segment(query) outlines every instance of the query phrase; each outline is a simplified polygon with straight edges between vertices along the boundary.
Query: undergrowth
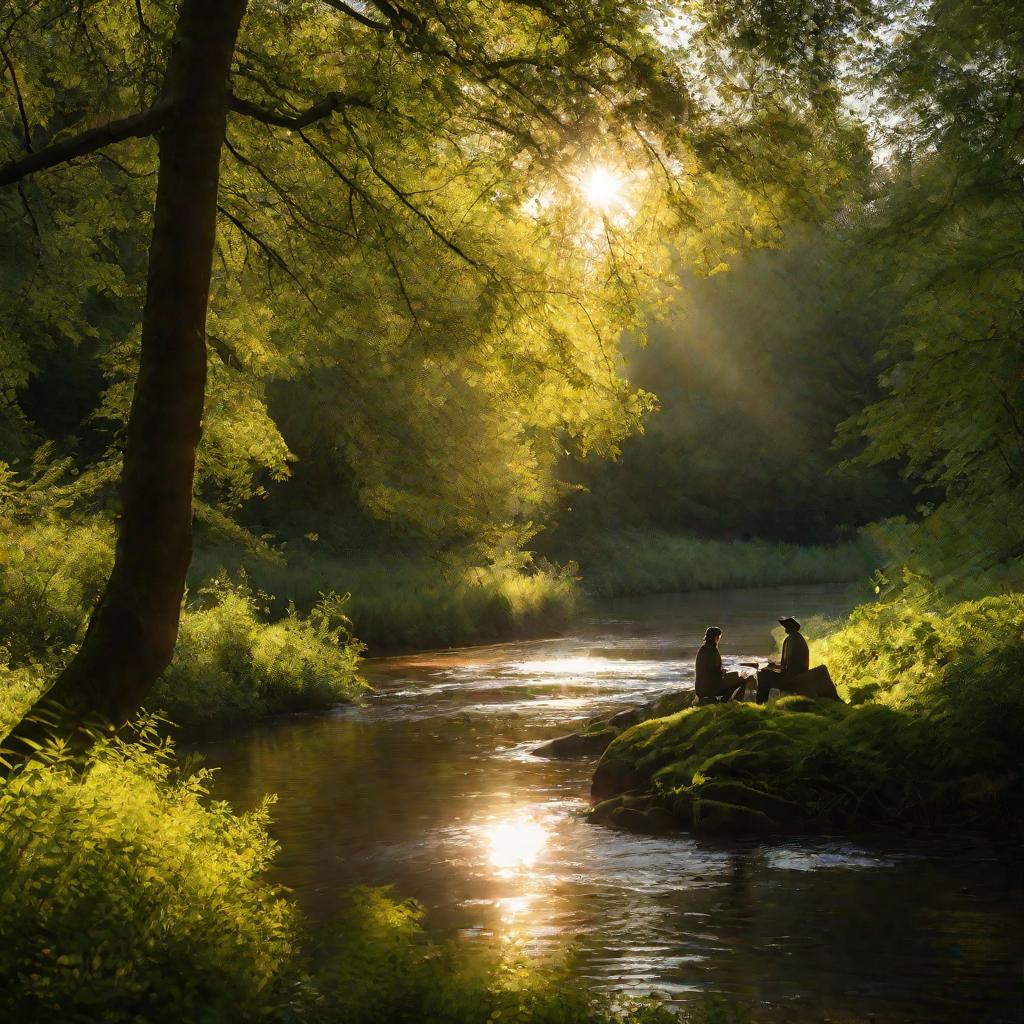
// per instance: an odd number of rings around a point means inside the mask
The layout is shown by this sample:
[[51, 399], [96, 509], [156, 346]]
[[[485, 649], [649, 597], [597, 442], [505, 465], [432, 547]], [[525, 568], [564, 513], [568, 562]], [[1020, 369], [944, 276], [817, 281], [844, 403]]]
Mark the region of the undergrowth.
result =
[[853, 581], [870, 576], [878, 564], [879, 552], [867, 537], [832, 546], [804, 546], [761, 540], [716, 540], [652, 531], [629, 530], [582, 539], [578, 557], [587, 592], [596, 596], [621, 596], [701, 590]]
[[282, 609], [290, 602], [300, 609], [309, 608], [325, 590], [351, 595], [346, 610], [352, 620], [354, 631], [373, 653], [464, 645], [555, 633], [569, 625], [581, 609], [581, 594], [574, 566], [559, 567], [527, 555], [514, 555], [497, 564], [478, 566], [454, 556], [443, 558], [396, 554], [367, 553], [346, 559], [324, 551], [297, 548], [284, 554], [246, 552], [239, 548], [212, 546], [199, 550], [190, 576], [197, 581], [206, 579], [221, 566], [243, 571], [260, 589], [275, 596], [275, 608]]

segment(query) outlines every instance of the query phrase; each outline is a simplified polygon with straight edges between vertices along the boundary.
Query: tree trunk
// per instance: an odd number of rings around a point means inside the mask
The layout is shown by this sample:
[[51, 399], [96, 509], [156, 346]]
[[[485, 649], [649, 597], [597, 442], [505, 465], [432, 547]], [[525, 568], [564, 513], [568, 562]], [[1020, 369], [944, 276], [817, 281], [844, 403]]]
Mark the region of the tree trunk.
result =
[[[73, 733], [84, 718], [99, 716], [119, 726], [138, 709], [170, 661], [175, 647], [186, 575], [192, 554], [192, 498], [196, 448], [201, 434], [206, 376], [206, 317], [215, 238], [219, 168], [229, 102], [231, 62], [247, 0], [182, 0], [165, 76], [163, 99], [171, 108], [159, 135], [159, 171], [143, 320], [140, 363], [128, 425], [121, 485], [122, 508], [113, 570], [78, 653], [42, 700], [61, 703], [69, 714], [60, 731]], [[7, 741], [40, 732], [29, 717]]]

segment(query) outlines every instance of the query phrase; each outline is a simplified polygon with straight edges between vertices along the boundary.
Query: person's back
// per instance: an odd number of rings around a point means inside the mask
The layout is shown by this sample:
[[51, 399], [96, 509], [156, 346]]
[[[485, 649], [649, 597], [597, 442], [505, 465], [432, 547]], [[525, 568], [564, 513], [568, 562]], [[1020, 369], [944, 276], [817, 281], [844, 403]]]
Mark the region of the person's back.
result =
[[722, 658], [716, 643], [717, 638], [706, 638], [698, 650], [695, 665], [695, 691], [699, 699], [707, 699], [718, 695], [723, 678], [723, 667]]
[[799, 631], [787, 632], [783, 645], [781, 659], [781, 668], [783, 673], [790, 674], [806, 673], [809, 669], [809, 650], [806, 640]]
[[695, 692], [700, 704], [711, 703], [721, 699], [729, 699], [742, 685], [737, 672], [724, 672], [722, 657], [719, 650], [722, 632], [719, 627], [711, 626], [706, 631], [704, 640], [697, 653], [695, 665]]

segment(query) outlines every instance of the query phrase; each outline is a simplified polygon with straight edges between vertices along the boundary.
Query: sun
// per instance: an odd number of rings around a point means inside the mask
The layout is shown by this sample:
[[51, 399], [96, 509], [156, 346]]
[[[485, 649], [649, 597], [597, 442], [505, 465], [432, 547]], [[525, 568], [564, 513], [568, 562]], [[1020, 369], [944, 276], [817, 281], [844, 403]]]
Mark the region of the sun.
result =
[[580, 190], [587, 203], [596, 209], [604, 211], [623, 203], [625, 182], [621, 175], [604, 166], [593, 166], [580, 180]]

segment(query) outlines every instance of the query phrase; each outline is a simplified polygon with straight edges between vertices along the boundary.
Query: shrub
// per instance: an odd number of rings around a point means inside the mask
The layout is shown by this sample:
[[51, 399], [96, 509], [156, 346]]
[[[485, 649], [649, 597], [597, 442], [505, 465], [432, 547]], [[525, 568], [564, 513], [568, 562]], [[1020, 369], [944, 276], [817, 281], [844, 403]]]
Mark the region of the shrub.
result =
[[108, 522], [98, 519], [75, 525], [53, 515], [20, 526], [10, 520], [0, 521], [0, 641], [13, 661], [59, 658], [80, 639], [89, 611], [99, 596], [109, 574], [113, 558], [113, 530]]
[[208, 802], [209, 771], [185, 776], [175, 766], [170, 745], [157, 739], [152, 721], [142, 720], [130, 740], [103, 741], [92, 750], [82, 771], [59, 756], [52, 764], [34, 762], [12, 776], [0, 790], [0, 1016], [5, 1020], [208, 1021], [246, 1020], [292, 1001], [299, 979], [299, 920], [291, 903], [260, 878], [276, 848], [267, 834], [269, 800], [250, 814], [234, 815], [225, 804]]
[[277, 622], [268, 622], [267, 596], [253, 591], [244, 578], [235, 584], [223, 574], [200, 589], [198, 599], [185, 608], [173, 662], [163, 676], [149, 702], [168, 711], [174, 720], [186, 724], [253, 718], [273, 712], [320, 708], [355, 699], [366, 687], [358, 674], [362, 644], [351, 636], [350, 622], [344, 612], [345, 599], [335, 594], [323, 594], [306, 617], [300, 616], [292, 604]]

